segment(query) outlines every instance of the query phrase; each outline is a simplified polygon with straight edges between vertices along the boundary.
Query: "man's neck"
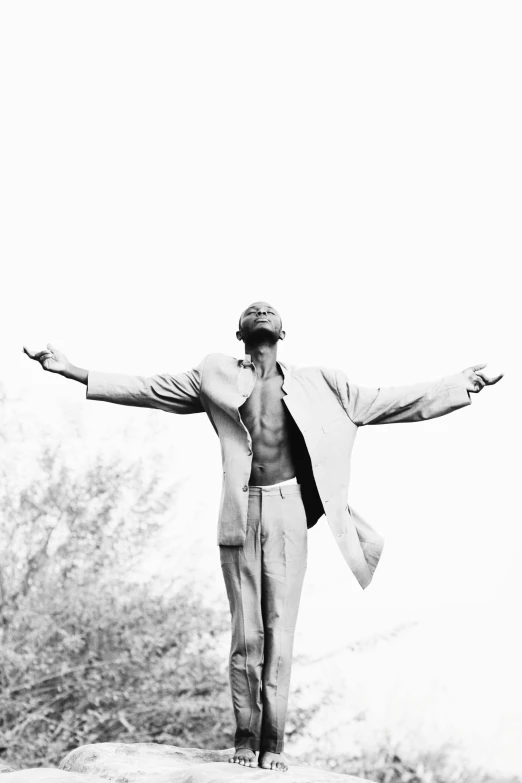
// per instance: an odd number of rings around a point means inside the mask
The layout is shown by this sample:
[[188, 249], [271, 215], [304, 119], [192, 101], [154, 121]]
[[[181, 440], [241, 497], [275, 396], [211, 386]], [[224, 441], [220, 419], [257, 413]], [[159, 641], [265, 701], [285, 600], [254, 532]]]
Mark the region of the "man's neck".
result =
[[251, 345], [245, 344], [245, 354], [249, 354], [253, 363], [255, 364], [258, 376], [261, 378], [269, 377], [278, 373], [277, 364], [277, 343], [275, 344], [267, 344]]

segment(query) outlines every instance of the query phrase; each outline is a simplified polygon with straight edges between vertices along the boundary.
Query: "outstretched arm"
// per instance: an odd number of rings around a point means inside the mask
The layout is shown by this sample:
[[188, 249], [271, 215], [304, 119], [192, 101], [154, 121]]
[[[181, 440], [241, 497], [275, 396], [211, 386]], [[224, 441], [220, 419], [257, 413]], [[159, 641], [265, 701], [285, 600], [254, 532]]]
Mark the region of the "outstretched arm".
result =
[[31, 352], [24, 346], [24, 352], [31, 358], [39, 362], [45, 371], [57, 373], [87, 385], [87, 399], [110, 402], [130, 406], [154, 408], [181, 414], [203, 412], [203, 407], [200, 400], [201, 378], [203, 362], [197, 367], [187, 372], [175, 374], [160, 374], [147, 377], [90, 371], [77, 367], [70, 362], [64, 354], [48, 344], [47, 349], [37, 352]]
[[470, 404], [469, 394], [478, 392], [487, 385], [493, 385], [501, 379], [502, 375], [490, 376], [483, 372], [486, 365], [482, 364], [470, 367], [460, 373], [445, 377], [436, 382], [424, 383], [401, 387], [377, 388], [367, 388], [350, 383], [346, 378], [338, 378], [338, 389], [341, 401], [351, 419], [358, 425], [391, 423], [420, 421], [441, 416]]

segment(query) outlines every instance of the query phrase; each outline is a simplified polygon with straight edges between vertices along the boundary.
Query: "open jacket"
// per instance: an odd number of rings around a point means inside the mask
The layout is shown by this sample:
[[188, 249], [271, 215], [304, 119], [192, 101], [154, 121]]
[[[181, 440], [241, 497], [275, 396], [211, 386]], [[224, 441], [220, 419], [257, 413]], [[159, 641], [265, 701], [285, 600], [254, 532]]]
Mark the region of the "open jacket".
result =
[[[369, 584], [383, 548], [383, 538], [348, 506], [348, 493], [351, 453], [358, 427], [362, 425], [420, 421], [444, 415], [471, 403], [464, 375], [460, 373], [436, 381], [402, 387], [366, 388], [352, 384], [341, 371], [319, 367], [295, 368], [282, 362], [277, 362], [283, 374], [283, 400], [299, 438], [306, 448], [305, 461], [309, 468], [306, 480], [297, 475], [303, 486], [303, 498], [309, 497], [307, 515], [309, 527], [324, 512], [336, 541], [347, 563], [363, 588]], [[250, 395], [256, 382], [256, 369], [248, 354], [241, 360], [221, 354], [208, 354], [198, 366], [188, 372], [140, 377], [90, 371], [88, 377], [87, 398], [140, 407], [156, 408], [169, 412], [183, 414], [205, 412], [220, 439], [223, 470], [223, 483], [218, 524], [218, 545], [243, 546], [246, 535], [249, 482], [252, 458], [252, 443], [250, 435], [241, 418], [240, 407]]]

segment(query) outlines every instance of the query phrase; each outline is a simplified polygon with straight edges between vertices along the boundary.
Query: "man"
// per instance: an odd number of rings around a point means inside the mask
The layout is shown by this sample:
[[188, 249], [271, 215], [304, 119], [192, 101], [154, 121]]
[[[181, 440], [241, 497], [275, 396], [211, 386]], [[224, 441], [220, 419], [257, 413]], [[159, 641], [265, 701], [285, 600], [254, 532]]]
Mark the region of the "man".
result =
[[218, 353], [206, 356], [199, 366], [185, 373], [158, 375], [147, 378], [86, 371], [71, 364], [64, 355], [52, 347], [36, 353], [23, 350], [46, 369], [87, 385], [87, 398], [128, 405], [157, 408], [174, 413], [206, 412], [221, 441], [223, 464], [223, 487], [218, 526], [218, 542], [232, 618], [232, 641], [230, 657], [230, 678], [236, 725], [234, 763], [286, 771], [282, 755], [294, 632], [307, 557], [307, 531], [324, 512], [342, 553], [363, 588], [369, 584], [383, 548], [382, 538], [347, 505], [351, 449], [359, 425], [417, 421], [443, 415], [471, 403], [469, 395], [497, 382], [503, 376], [487, 377], [481, 364], [433, 383], [386, 389], [369, 389], [352, 384], [341, 371], [322, 368], [293, 368], [277, 360], [277, 343], [285, 338], [280, 314], [266, 302], [255, 302], [241, 314], [236, 338], [245, 344], [245, 359], [239, 360]]

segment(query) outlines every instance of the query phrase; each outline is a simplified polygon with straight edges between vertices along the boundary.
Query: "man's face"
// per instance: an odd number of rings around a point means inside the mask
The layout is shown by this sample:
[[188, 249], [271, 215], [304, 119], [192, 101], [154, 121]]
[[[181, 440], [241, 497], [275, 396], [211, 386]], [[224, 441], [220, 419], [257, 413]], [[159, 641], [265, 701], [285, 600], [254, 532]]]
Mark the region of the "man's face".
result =
[[282, 320], [277, 310], [266, 302], [255, 302], [244, 310], [240, 318], [240, 331], [241, 335], [239, 338], [246, 342], [270, 341], [271, 338], [274, 342], [281, 339], [282, 331]]

